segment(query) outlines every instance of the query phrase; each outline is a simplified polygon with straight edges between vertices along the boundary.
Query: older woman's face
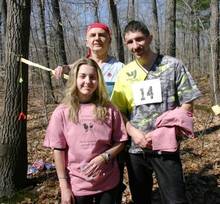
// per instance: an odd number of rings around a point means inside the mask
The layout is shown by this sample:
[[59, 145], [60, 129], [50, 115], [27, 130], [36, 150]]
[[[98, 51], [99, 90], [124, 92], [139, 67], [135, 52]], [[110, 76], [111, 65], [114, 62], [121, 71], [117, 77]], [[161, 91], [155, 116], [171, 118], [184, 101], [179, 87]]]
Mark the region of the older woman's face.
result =
[[91, 52], [97, 52], [108, 53], [109, 48], [111, 40], [109, 35], [108, 32], [107, 32], [101, 28], [92, 28], [87, 32], [86, 39], [86, 46], [91, 49]]

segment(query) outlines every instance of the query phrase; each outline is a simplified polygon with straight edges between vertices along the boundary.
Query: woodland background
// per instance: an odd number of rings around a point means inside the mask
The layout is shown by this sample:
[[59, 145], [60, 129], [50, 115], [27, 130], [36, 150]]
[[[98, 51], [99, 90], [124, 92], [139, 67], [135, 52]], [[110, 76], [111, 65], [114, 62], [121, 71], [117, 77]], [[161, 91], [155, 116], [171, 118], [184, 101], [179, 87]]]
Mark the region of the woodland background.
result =
[[[59, 65], [71, 63], [80, 57], [86, 56], [85, 33], [87, 25], [95, 21], [100, 21], [110, 25], [112, 32], [112, 41], [111, 54], [126, 63], [133, 59], [123, 45], [122, 32], [127, 22], [134, 19], [143, 21], [149, 28], [154, 37], [152, 48], [159, 53], [175, 56], [183, 61], [193, 76], [203, 94], [201, 98], [195, 102], [194, 121], [196, 138], [192, 140], [182, 140], [181, 153], [186, 182], [187, 194], [190, 203], [201, 204], [215, 204], [220, 203], [220, 153], [219, 149], [220, 123], [219, 115], [215, 115], [211, 110], [211, 106], [220, 104], [220, 69], [219, 0], [97, 0], [0, 0], [0, 87], [0, 129], [0, 203], [59, 203], [60, 195], [55, 170], [48, 170], [42, 169], [27, 176], [27, 167], [37, 161], [53, 163], [51, 151], [42, 147], [42, 143], [50, 115], [62, 98], [65, 85], [65, 80], [55, 80], [50, 73], [24, 64], [20, 62], [21, 56], [52, 69]], [[155, 179], [153, 204], [160, 203], [157, 183]], [[123, 204], [129, 203], [130, 199], [129, 189], [127, 188], [123, 197]]]

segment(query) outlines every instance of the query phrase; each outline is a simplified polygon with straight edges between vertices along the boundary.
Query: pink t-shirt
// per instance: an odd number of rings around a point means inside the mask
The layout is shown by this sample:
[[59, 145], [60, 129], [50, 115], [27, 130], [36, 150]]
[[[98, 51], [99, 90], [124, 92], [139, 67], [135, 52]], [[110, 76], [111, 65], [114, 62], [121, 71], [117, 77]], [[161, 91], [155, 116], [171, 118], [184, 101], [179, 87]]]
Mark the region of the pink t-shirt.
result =
[[104, 122], [96, 121], [94, 113], [94, 104], [81, 104], [79, 114], [79, 123], [74, 123], [68, 119], [69, 108], [62, 104], [56, 108], [51, 117], [47, 130], [44, 142], [44, 146], [54, 148], [65, 148], [67, 152], [67, 156], [66, 159], [70, 177], [72, 191], [76, 196], [80, 196], [96, 194], [113, 188], [119, 183], [119, 171], [116, 159], [111, 160], [104, 166], [98, 179], [89, 181], [81, 171], [81, 168], [93, 158], [111, 148], [115, 142], [122, 142], [127, 140], [127, 135], [121, 114], [113, 106], [109, 106], [108, 109], [109, 117]]

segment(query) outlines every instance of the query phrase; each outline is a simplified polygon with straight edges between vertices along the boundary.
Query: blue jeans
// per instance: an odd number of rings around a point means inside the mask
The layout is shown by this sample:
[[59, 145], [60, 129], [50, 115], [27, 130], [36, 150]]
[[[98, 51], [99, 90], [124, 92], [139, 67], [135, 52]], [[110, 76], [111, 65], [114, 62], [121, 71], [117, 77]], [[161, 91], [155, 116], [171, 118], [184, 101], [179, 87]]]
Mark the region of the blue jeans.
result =
[[157, 180], [158, 181], [162, 204], [188, 204], [187, 200], [185, 196], [185, 188], [183, 179], [182, 168], [179, 152], [173, 153], [164, 153], [160, 154], [153, 152], [147, 152], [149, 153], [137, 154], [129, 154], [128, 163], [127, 163], [130, 188], [133, 200], [135, 204], [151, 204], [153, 180], [152, 176], [153, 170], [156, 174]]

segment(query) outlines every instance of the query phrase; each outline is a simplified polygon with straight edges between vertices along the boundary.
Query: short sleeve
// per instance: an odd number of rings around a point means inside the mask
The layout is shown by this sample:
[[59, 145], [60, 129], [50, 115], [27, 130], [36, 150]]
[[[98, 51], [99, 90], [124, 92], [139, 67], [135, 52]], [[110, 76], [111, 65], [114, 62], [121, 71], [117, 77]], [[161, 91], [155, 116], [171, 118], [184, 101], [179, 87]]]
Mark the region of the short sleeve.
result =
[[50, 119], [49, 124], [46, 131], [46, 134], [43, 145], [46, 147], [49, 147], [53, 149], [56, 148], [65, 149], [67, 145], [64, 133], [64, 114], [62, 110], [58, 107], [53, 113]]
[[188, 70], [181, 61], [178, 61], [176, 68], [176, 80], [177, 94], [178, 100], [181, 106], [184, 103], [190, 102], [196, 99], [201, 96], [201, 93], [197, 87], [197, 86]]
[[128, 136], [126, 130], [126, 129], [122, 116], [120, 112], [114, 108], [113, 111], [113, 116], [112, 121], [113, 125], [112, 130], [113, 128], [113, 140], [116, 142], [121, 142], [126, 141], [128, 140]]
[[128, 104], [126, 98], [126, 93], [125, 95], [124, 90], [127, 90], [124, 87], [122, 76], [121, 72], [119, 72], [117, 79], [115, 83], [111, 98], [111, 102], [123, 113], [126, 115], [127, 115], [128, 109]]

